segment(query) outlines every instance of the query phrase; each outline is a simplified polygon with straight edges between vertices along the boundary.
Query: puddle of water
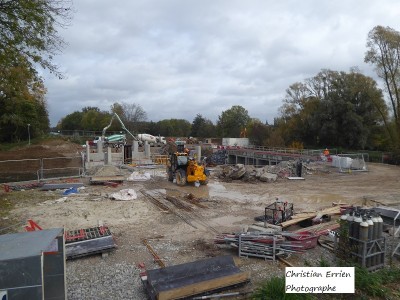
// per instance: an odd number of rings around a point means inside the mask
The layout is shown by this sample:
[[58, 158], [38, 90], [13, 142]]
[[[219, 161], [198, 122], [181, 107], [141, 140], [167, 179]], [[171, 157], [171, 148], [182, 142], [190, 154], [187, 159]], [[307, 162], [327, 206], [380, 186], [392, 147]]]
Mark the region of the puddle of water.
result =
[[209, 183], [208, 186], [209, 190], [212, 191], [226, 191], [226, 188], [221, 184], [217, 182], [215, 183]]
[[222, 184], [218, 183], [213, 183], [215, 184], [209, 184], [209, 193], [211, 197], [221, 197], [239, 202], [260, 201], [261, 197], [260, 195], [252, 194], [242, 194], [241, 192], [237, 191], [228, 191]]
[[293, 202], [302, 203], [310, 203], [331, 204], [332, 202], [343, 203], [347, 203], [349, 202], [349, 198], [342, 196], [344, 195], [334, 194], [320, 194], [316, 195], [312, 195], [292, 196], [292, 198]]
[[261, 201], [265, 200], [265, 196], [258, 195], [254, 194], [243, 194], [238, 191], [227, 190], [222, 184], [218, 183], [210, 183], [207, 185], [202, 185], [198, 187], [192, 186], [191, 185], [167, 188], [168, 189], [159, 189], [155, 190], [162, 194], [174, 197], [182, 197], [183, 195], [192, 194], [197, 198], [208, 199], [211, 197], [218, 197], [243, 203], [246, 202], [254, 202]]
[[191, 194], [196, 198], [209, 199], [210, 195], [208, 186], [204, 186], [202, 185], [198, 187], [192, 186], [181, 186], [174, 188], [170, 188], [164, 189], [164, 194], [174, 197], [180, 197], [184, 195]]

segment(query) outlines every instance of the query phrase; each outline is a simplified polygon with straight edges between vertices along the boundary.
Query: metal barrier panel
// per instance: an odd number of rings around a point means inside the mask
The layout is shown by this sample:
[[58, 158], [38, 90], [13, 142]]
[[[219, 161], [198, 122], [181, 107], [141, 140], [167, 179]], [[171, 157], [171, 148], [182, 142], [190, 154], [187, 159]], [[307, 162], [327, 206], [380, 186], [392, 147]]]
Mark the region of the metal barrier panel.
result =
[[44, 179], [52, 179], [68, 177], [78, 177], [82, 176], [83, 172], [83, 168], [73, 167], [68, 167], [64, 168], [60, 168], [46, 169], [41, 169], [37, 171], [37, 175], [39, 179], [43, 180]]
[[24, 159], [22, 160], [12, 160], [0, 161], [0, 183], [15, 182], [23, 181], [38, 180], [37, 172], [41, 167], [42, 162], [41, 159]]
[[72, 157], [61, 157], [47, 158], [43, 158], [43, 169], [63, 168], [64, 167], [65, 168], [69, 167], [69, 168], [73, 167], [77, 168], [81, 168], [83, 167], [82, 158], [81, 156], [76, 156]]
[[81, 156], [76, 156], [74, 157], [66, 157], [44, 158], [42, 160], [42, 167], [38, 171], [38, 177], [41, 179], [47, 179], [65, 177], [78, 177], [82, 175], [84, 167], [83, 164], [84, 164], [83, 160]]
[[34, 159], [12, 160], [0, 161], [0, 183], [16, 182], [65, 177], [70, 177], [81, 176], [83, 172], [83, 160], [81, 156], [77, 156], [73, 157], [60, 157], [52, 158]]

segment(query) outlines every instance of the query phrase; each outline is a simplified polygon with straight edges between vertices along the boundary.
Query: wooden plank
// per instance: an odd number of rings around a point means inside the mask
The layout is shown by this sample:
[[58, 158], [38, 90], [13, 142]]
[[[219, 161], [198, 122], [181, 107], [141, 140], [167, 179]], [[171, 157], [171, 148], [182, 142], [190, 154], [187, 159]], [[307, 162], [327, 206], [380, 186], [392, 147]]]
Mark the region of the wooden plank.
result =
[[96, 177], [91, 177], [90, 180], [91, 183], [98, 183], [112, 181], [117, 182], [121, 182], [125, 180], [125, 177], [123, 176], [94, 176]]
[[288, 180], [305, 180], [305, 178], [303, 177], [287, 177]]
[[298, 223], [305, 220], [310, 219], [316, 216], [316, 214], [312, 214], [314, 215], [306, 216], [308, 217], [296, 218], [292, 219], [281, 223], [282, 228], [286, 228], [287, 227]]
[[307, 213], [299, 217], [300, 214], [296, 215], [293, 216], [292, 219], [281, 223], [282, 228], [284, 228], [294, 224], [296, 224], [302, 221], [313, 218], [317, 216], [327, 215], [331, 215], [340, 214], [340, 207], [336, 206], [338, 207], [333, 207], [327, 208], [317, 212], [311, 213]]
[[241, 272], [235, 274], [214, 279], [197, 283], [174, 289], [160, 292], [157, 298], [159, 300], [180, 299], [178, 298], [186, 297], [221, 288], [227, 287], [248, 281], [250, 277], [250, 272]]
[[252, 225], [263, 227], [266, 228], [270, 228], [274, 229], [278, 231], [282, 231], [282, 227], [281, 226], [268, 223], [261, 222], [257, 222]]
[[301, 232], [305, 230], [309, 231], [314, 232], [320, 231], [325, 229], [329, 229], [333, 230], [340, 226], [336, 220], [332, 220], [332, 221], [327, 222], [310, 226], [306, 228], [297, 229], [297, 230], [291, 232]]
[[290, 267], [296, 267], [288, 261], [279, 256], [278, 255], [278, 260], [279, 260], [283, 263]]
[[314, 212], [310, 212], [298, 213], [292, 216], [292, 219], [309, 218], [310, 218], [316, 215], [317, 212], [315, 210]]

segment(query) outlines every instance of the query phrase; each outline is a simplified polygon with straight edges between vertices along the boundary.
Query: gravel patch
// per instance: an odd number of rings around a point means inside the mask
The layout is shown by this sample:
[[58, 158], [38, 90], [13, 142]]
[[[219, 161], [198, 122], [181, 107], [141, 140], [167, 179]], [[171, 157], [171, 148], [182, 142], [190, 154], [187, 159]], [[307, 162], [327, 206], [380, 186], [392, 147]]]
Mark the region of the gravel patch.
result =
[[90, 300], [115, 299], [122, 300], [126, 299], [135, 300], [142, 300], [147, 298], [139, 276], [140, 270], [134, 264], [121, 262], [117, 263], [111, 262], [107, 259], [102, 259], [98, 257], [82, 259], [67, 262], [67, 287], [69, 300], [80, 300], [85, 299]]

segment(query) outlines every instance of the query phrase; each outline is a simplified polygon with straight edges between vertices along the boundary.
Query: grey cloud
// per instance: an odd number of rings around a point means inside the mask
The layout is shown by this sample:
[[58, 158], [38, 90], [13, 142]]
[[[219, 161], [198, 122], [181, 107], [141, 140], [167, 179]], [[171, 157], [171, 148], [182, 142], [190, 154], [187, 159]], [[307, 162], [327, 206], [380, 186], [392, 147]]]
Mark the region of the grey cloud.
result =
[[121, 0], [113, 3], [103, 0], [75, 1], [76, 12], [71, 27], [60, 31], [69, 46], [55, 59], [68, 78], [62, 82], [46, 75], [47, 97], [52, 126], [62, 117], [85, 106], [96, 106], [107, 111], [115, 100], [141, 104], [150, 120], [157, 121], [162, 119], [183, 118], [191, 122], [198, 112], [215, 122], [222, 111], [234, 105], [241, 105], [249, 111], [250, 116], [271, 122], [277, 114], [286, 89], [291, 84], [313, 76], [324, 68], [347, 71], [350, 67], [357, 66], [374, 77], [371, 67], [363, 63], [367, 33], [376, 25], [387, 25], [397, 28], [400, 5], [396, 0], [371, 1], [324, 1], [310, 0], [306, 1], [224, 0], [215, 1], [173, 0], [141, 0], [135, 1]]

